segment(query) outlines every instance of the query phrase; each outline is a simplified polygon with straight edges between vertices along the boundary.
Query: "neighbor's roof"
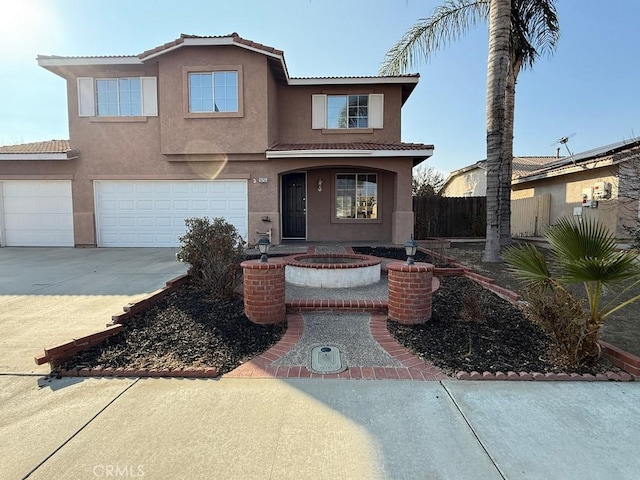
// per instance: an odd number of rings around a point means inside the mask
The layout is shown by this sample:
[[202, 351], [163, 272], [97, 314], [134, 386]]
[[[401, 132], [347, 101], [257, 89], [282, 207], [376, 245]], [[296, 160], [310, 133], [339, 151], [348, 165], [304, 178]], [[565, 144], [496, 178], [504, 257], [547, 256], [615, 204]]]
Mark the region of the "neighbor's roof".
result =
[[77, 151], [71, 148], [68, 140], [50, 140], [46, 141], [36, 142], [31, 143], [0, 146], [0, 160], [63, 160], [73, 158], [77, 155]]
[[514, 179], [514, 183], [525, 183], [530, 181], [572, 173], [576, 171], [583, 171], [588, 165], [592, 165], [592, 169], [598, 166], [605, 166], [640, 157], [640, 137], [628, 140], [614, 143], [569, 156], [563, 157], [553, 162], [549, 163], [538, 169], [530, 172], [526, 172]]
[[286, 64], [283, 51], [242, 37], [235, 32], [227, 35], [215, 36], [201, 36], [186, 34], [182, 34], [177, 39], [145, 51], [138, 55], [106, 56], [73, 56], [69, 57], [52, 55], [37, 55], [38, 65], [64, 77], [63, 67], [82, 67], [106, 65], [141, 65], [180, 48], [188, 46], [211, 46], [230, 45], [240, 47], [266, 55], [279, 80], [284, 81], [288, 84], [301, 86], [310, 85], [349, 85], [372, 84], [401, 84], [403, 92], [403, 104], [411, 93], [418, 82], [419, 74], [406, 74], [394, 76], [340, 76], [318, 77], [290, 77]]
[[[512, 179], [538, 170], [543, 166], [558, 160], [558, 157], [554, 156], [514, 156], [512, 162]], [[443, 184], [442, 189], [443, 189], [456, 177], [464, 173], [477, 169], [486, 169], [486, 158], [468, 166], [452, 171]]]

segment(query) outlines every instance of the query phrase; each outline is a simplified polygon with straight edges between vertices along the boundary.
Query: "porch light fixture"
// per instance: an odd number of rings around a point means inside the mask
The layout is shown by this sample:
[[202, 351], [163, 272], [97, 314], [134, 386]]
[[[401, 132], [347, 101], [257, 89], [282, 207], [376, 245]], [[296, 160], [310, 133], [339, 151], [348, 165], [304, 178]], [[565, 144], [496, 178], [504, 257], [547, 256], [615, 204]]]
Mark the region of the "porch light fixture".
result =
[[414, 240], [412, 234], [404, 245], [405, 250], [407, 257], [407, 265], [414, 265], [414, 257], [417, 251], [418, 244]]
[[322, 192], [323, 181], [324, 180], [320, 179], [319, 178], [317, 186], [318, 192]]
[[261, 254], [260, 262], [263, 263], [267, 263], [268, 261], [268, 253], [270, 245], [270, 241], [269, 240], [266, 236], [262, 236], [258, 242], [257, 246], [258, 246], [259, 251]]

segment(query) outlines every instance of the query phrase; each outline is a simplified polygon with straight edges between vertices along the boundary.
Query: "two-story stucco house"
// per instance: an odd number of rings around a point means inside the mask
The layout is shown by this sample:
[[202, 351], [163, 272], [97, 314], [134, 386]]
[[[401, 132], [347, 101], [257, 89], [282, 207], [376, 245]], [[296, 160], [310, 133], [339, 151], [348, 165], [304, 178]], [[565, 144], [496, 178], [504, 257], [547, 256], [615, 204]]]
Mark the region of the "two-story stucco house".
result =
[[[403, 244], [413, 230], [411, 168], [432, 155], [433, 145], [401, 143], [401, 109], [418, 83], [418, 76], [291, 78], [282, 51], [234, 35], [205, 37], [187, 35], [138, 55], [91, 57], [38, 56], [38, 65], [67, 80], [69, 144], [50, 142], [38, 146], [0, 147], [0, 199], [3, 203], [0, 230], [2, 245], [51, 244], [106, 247], [127, 246], [176, 246], [185, 229], [185, 217], [223, 217], [234, 224], [251, 245], [267, 232], [274, 244], [291, 239], [314, 241], [382, 241]], [[55, 203], [55, 221], [45, 213]]]

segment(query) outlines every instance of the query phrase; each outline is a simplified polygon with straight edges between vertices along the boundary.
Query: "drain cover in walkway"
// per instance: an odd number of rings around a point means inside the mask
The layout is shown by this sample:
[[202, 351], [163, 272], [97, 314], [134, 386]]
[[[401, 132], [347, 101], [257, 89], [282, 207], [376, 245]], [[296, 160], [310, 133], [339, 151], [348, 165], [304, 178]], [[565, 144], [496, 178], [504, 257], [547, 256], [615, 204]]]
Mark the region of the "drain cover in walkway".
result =
[[311, 370], [316, 373], [321, 373], [325, 374], [330, 373], [338, 373], [346, 369], [342, 364], [340, 353], [338, 348], [329, 346], [320, 346], [312, 349], [311, 360]]

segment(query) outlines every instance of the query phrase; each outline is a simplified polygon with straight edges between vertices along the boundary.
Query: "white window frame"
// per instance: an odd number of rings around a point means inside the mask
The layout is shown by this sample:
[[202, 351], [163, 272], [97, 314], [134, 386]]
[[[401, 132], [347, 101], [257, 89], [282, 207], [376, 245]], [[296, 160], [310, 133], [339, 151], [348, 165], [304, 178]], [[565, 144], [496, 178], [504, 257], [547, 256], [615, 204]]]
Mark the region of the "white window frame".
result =
[[[334, 212], [333, 217], [336, 221], [343, 222], [360, 222], [381, 223], [380, 197], [380, 185], [379, 181], [380, 177], [376, 172], [340, 172], [335, 174], [334, 183], [335, 187], [333, 192]], [[376, 187], [375, 198], [375, 205], [376, 217], [359, 217], [358, 214], [361, 201], [358, 198], [358, 178], [361, 176], [371, 176], [375, 176], [375, 183]], [[338, 213], [339, 204], [338, 199], [338, 177], [347, 175], [355, 177], [355, 216], [351, 217], [339, 216]]]
[[[189, 113], [237, 113], [239, 109], [238, 78], [238, 72], [234, 70], [227, 71], [195, 72], [189, 72], [188, 76], [189, 84]], [[192, 110], [192, 97], [193, 93], [191, 82], [192, 77], [196, 75], [201, 76], [205, 78], [210, 79], [211, 85], [210, 84], [212, 99], [212, 110]], [[232, 97], [226, 97], [221, 98], [216, 96], [216, 87], [223, 87], [223, 85], [216, 85], [216, 76], [221, 74], [227, 75], [230, 74], [235, 74], [235, 109], [229, 109], [217, 110], [217, 104], [223, 100], [227, 100]]]
[[[242, 65], [202, 65], [198, 66], [186, 66], [182, 67], [183, 79], [183, 114], [185, 118], [210, 118], [243, 117], [243, 70]], [[190, 74], [213, 74], [222, 72], [232, 72], [236, 73], [237, 102], [237, 111], [223, 111], [217, 112], [213, 111], [191, 112], [190, 109], [191, 104], [190, 99]]]
[[100, 77], [99, 80], [105, 80], [123, 78], [140, 78], [141, 86], [141, 116], [114, 116], [110, 117], [104, 116], [97, 116], [97, 96], [96, 79], [93, 77], [77, 77], [78, 104], [78, 116], [83, 117], [112, 118], [128, 119], [133, 118], [141, 118], [151, 116], [158, 116], [157, 81], [157, 77], [141, 76], [131, 76], [127, 77]]
[[[312, 129], [346, 132], [360, 132], [383, 128], [384, 112], [384, 94], [346, 93], [337, 92], [329, 94], [316, 94], [312, 95]], [[351, 127], [334, 129], [329, 129], [327, 119], [328, 109], [327, 104], [329, 96], [350, 96], [352, 95], [356, 96], [368, 95], [368, 127], [362, 128]]]

